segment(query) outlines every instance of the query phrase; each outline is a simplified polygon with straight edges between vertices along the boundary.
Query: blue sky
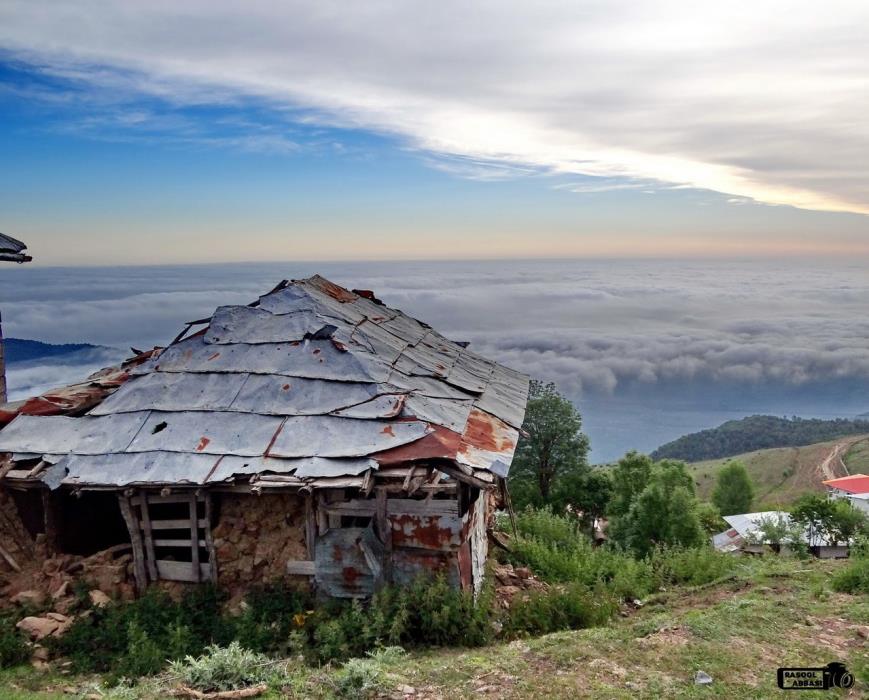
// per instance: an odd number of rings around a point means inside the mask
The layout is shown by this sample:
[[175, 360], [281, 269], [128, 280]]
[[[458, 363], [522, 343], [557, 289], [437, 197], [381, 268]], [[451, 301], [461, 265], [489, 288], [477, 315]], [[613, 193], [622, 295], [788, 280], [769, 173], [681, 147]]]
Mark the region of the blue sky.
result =
[[837, 3], [837, 12], [821, 12], [809, 2], [759, 8], [749, 3], [714, 9], [680, 8], [677, 3], [547, 3], [537, 12], [485, 2], [449, 6], [374, 3], [362, 8], [330, 3], [281, 5], [191, 2], [182, 12], [171, 3], [155, 2], [126, 11], [117, 3], [81, 0], [60, 7], [10, 1], [0, 11], [0, 230], [27, 241], [38, 265], [274, 260], [547, 257], [857, 254], [869, 253], [867, 87], [869, 56], [861, 37], [868, 16], [860, 3]]

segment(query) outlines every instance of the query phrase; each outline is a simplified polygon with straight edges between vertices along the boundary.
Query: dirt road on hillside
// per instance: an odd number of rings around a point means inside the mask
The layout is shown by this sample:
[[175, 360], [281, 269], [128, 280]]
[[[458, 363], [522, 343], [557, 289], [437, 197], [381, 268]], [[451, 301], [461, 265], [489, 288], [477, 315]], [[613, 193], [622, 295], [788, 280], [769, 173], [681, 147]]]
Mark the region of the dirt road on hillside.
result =
[[848, 475], [848, 470], [842, 458], [842, 456], [854, 441], [853, 440], [835, 444], [832, 449], [818, 465], [818, 470], [823, 480], [828, 480]]

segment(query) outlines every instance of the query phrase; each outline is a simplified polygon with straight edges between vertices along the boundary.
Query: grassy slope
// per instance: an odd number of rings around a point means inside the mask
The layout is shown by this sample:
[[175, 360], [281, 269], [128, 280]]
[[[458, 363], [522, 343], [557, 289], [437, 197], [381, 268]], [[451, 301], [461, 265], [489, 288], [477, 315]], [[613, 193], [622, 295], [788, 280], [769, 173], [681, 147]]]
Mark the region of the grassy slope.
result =
[[714, 486], [717, 472], [727, 461], [738, 460], [744, 463], [755, 485], [755, 507], [761, 509], [787, 506], [802, 494], [823, 489], [821, 482], [825, 478], [817, 467], [837, 444], [848, 443], [851, 447], [844, 452], [844, 460], [851, 473], [863, 471], [869, 474], [869, 435], [848, 437], [803, 447], [776, 448], [752, 452], [725, 459], [703, 461], [690, 465], [694, 471], [699, 495], [708, 499]]
[[[846, 563], [769, 558], [744, 560], [736, 575], [719, 584], [693, 590], [677, 589], [648, 600], [642, 608], [604, 628], [561, 633], [473, 650], [440, 650], [411, 654], [393, 667], [388, 679], [393, 689], [406, 685], [415, 688], [413, 697], [436, 698], [476, 697], [523, 698], [659, 698], [753, 698], [778, 697], [774, 672], [779, 665], [822, 665], [834, 660], [844, 661], [860, 680], [847, 697], [865, 697], [869, 686], [869, 645], [858, 634], [858, 626], [869, 632], [869, 597], [830, 593], [829, 574]], [[0, 698], [60, 698], [63, 686], [85, 690], [88, 679], [39, 675], [29, 670], [0, 671]], [[285, 691], [289, 697], [329, 697], [329, 670], [299, 670], [294, 687]], [[698, 669], [711, 674], [715, 682], [709, 687], [695, 686], [692, 679]], [[802, 692], [800, 698], [843, 697], [839, 692]]]

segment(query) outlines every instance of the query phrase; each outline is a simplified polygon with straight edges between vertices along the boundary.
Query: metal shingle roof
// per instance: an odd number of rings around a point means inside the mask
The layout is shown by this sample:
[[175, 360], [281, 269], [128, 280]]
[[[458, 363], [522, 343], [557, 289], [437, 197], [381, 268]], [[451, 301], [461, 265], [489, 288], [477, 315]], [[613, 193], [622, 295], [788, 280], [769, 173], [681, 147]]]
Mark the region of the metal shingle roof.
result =
[[479, 470], [505, 476], [515, 450], [528, 393], [528, 377], [483, 358], [399, 311], [318, 277], [283, 283], [250, 306], [220, 306], [203, 330], [180, 339], [129, 371], [134, 376], [83, 417], [19, 416], [0, 433], [0, 451], [71, 455], [51, 468], [51, 483], [122, 485], [126, 483], [202, 483], [264, 472], [292, 474], [301, 464], [300, 479], [359, 474], [360, 465], [391, 464], [436, 458], [452, 460], [464, 474]]

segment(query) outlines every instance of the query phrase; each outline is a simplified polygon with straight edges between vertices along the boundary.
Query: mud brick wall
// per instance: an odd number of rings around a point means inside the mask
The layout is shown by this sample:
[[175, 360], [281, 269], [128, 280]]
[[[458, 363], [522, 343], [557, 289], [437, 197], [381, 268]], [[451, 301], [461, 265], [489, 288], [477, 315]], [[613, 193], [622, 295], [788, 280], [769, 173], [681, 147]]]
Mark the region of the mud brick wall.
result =
[[220, 494], [213, 497], [219, 499], [218, 520], [213, 529], [214, 544], [217, 556], [219, 586], [231, 589], [284, 580], [296, 581], [307, 586], [307, 577], [287, 576], [286, 561], [310, 559], [305, 544], [305, 508], [303, 498], [295, 494], [276, 494], [250, 495]]
[[[4, 489], [0, 488], [0, 547], [21, 567], [27, 566], [33, 558], [35, 546], [33, 540], [20, 519], [17, 508], [12, 498]], [[0, 555], [0, 579], [15, 572], [13, 567], [4, 557]]]

